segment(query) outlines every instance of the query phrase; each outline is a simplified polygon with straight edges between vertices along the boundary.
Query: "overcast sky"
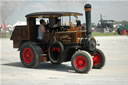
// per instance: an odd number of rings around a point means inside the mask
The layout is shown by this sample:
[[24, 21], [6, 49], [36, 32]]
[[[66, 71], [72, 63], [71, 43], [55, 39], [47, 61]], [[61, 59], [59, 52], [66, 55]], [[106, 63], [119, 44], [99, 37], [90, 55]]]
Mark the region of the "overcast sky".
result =
[[[97, 23], [100, 17], [100, 14], [102, 14], [104, 19], [112, 19], [118, 21], [124, 20], [128, 20], [128, 1], [126, 0], [0, 0], [0, 24], [5, 21], [5, 23], [9, 24], [13, 24], [17, 22], [18, 21], [24, 21], [26, 20], [25, 17], [26, 14], [34, 12], [47, 11], [66, 11], [79, 12], [84, 14], [84, 6], [86, 3], [90, 3], [92, 6], [92, 22]], [[86, 20], [84, 20], [85, 18], [83, 17], [79, 17], [83, 23]]]

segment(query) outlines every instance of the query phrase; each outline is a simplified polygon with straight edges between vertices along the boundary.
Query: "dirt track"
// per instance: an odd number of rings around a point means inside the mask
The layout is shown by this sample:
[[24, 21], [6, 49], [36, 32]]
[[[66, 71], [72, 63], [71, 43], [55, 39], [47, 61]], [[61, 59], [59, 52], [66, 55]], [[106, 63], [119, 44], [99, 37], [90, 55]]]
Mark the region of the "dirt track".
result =
[[101, 45], [98, 48], [102, 49], [105, 54], [106, 58], [106, 65], [100, 70], [96, 69], [92, 69], [88, 74], [81, 74], [73, 72], [72, 69], [70, 62], [64, 63], [61, 65], [53, 65], [49, 63], [41, 63], [41, 65], [36, 69], [30, 69], [26, 68], [20, 63], [19, 52], [17, 52], [17, 49], [13, 49], [12, 44], [13, 46], [13, 42], [8, 39], [0, 39], [1, 41], [1, 55], [0, 59], [1, 63], [0, 62], [1, 72], [1, 85], [128, 85], [128, 42], [128, 36], [111, 36], [107, 37], [96, 37], [96, 38]]

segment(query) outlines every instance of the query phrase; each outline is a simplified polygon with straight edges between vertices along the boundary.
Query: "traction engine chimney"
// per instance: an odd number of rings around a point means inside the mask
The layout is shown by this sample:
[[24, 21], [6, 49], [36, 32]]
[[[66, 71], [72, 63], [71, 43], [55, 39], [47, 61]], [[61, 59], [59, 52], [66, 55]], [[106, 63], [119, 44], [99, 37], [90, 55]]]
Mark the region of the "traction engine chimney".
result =
[[85, 10], [85, 14], [86, 18], [85, 16], [86, 24], [86, 28], [87, 38], [90, 34], [91, 35], [92, 30], [91, 27], [91, 5], [90, 4], [86, 4], [84, 7]]

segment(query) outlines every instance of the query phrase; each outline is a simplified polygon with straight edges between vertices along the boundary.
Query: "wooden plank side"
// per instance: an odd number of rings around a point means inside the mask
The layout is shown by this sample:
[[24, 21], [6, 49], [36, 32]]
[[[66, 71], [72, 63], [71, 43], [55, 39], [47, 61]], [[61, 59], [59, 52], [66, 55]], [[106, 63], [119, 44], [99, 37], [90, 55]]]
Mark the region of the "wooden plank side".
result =
[[57, 32], [56, 35], [57, 40], [62, 42], [63, 43], [67, 43], [65, 44], [70, 43], [80, 43], [81, 42], [82, 34], [83, 32], [86, 37], [86, 31], [66, 31], [64, 32]]
[[12, 34], [11, 39], [12, 40], [27, 40], [28, 35], [27, 34], [27, 27], [25, 26], [16, 26]]
[[22, 39], [24, 40], [28, 40], [28, 37], [27, 30], [28, 32], [27, 28], [28, 27], [24, 28], [21, 28], [25, 30], [22, 30]]
[[19, 48], [20, 44], [21, 44], [21, 40], [14, 40], [13, 43], [13, 48]]
[[63, 43], [76, 43], [76, 32], [57, 32], [55, 35], [57, 40], [62, 42]]

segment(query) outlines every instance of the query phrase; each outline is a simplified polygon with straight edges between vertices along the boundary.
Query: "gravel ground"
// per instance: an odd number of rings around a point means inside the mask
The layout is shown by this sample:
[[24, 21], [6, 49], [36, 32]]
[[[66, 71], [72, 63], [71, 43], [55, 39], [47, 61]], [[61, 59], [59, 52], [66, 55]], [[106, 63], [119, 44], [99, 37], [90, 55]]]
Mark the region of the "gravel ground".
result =
[[106, 58], [106, 62], [105, 66], [101, 69], [100, 70], [96, 69], [92, 69], [88, 74], [82, 74], [76, 73], [72, 70], [71, 63], [69, 62], [64, 63], [60, 65], [53, 65], [49, 63], [41, 63], [39, 67], [40, 68], [32, 69], [26, 68], [21, 64], [19, 56], [19, 53], [16, 48], [15, 50], [13, 47], [13, 42], [6, 38], [7, 39], [0, 39], [0, 55], [1, 53], [0, 60], [0, 68], [1, 73], [0, 80], [1, 80], [0, 84], [3, 85], [128, 85], [128, 36], [108, 36], [104, 37], [96, 37], [96, 38], [101, 45], [97, 47], [100, 48], [105, 54]]

